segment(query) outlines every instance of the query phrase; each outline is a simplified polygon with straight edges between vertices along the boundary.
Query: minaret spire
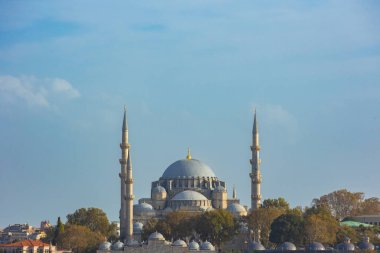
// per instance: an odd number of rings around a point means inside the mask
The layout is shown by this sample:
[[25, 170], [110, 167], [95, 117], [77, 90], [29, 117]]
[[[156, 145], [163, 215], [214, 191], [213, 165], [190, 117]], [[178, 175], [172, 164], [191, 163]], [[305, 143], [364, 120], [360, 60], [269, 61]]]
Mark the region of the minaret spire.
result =
[[261, 177], [260, 166], [261, 160], [259, 155], [260, 151], [259, 138], [258, 125], [256, 117], [256, 110], [255, 108], [254, 114], [254, 118], [252, 136], [252, 145], [251, 147], [252, 157], [250, 161], [251, 165], [251, 171], [250, 175], [251, 181], [251, 210], [254, 210], [259, 208], [261, 204]]
[[233, 189], [232, 196], [233, 199], [237, 199], [237, 196], [236, 189], [235, 185], [233, 185]]
[[121, 153], [121, 158], [119, 159], [121, 170], [119, 176], [121, 180], [121, 195], [120, 193], [121, 198], [120, 219], [120, 241], [126, 241], [127, 237], [127, 232], [128, 227], [127, 220], [127, 214], [128, 210], [127, 205], [127, 199], [128, 195], [127, 190], [127, 184], [128, 175], [127, 162], [129, 159], [129, 153], [130, 145], [128, 142], [128, 132], [127, 121], [126, 108], [124, 108], [124, 114], [122, 130], [122, 142], [120, 143]]

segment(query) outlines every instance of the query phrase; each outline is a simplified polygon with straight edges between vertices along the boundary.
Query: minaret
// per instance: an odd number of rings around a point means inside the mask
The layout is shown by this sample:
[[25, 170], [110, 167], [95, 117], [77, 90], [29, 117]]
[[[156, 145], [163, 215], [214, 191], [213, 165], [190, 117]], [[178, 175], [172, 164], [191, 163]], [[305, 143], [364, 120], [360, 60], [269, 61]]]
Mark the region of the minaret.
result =
[[127, 170], [126, 185], [126, 212], [127, 210], [126, 217], [126, 231], [127, 243], [131, 242], [133, 239], [133, 201], [134, 197], [133, 192], [133, 182], [132, 169], [132, 165], [130, 153], [129, 148], [128, 150]]
[[128, 142], [128, 130], [126, 114], [126, 109], [125, 107], [124, 114], [122, 130], [122, 141], [120, 147], [122, 152], [122, 156], [119, 160], [121, 167], [121, 171], [119, 174], [121, 181], [121, 205], [119, 217], [120, 217], [120, 241], [124, 242], [127, 238], [127, 184], [126, 186], [127, 178], [127, 161], [129, 157], [129, 150], [130, 146]]
[[233, 199], [237, 199], [237, 197], [236, 188], [234, 184], [233, 186], [233, 190], [232, 197]]
[[251, 181], [251, 210], [254, 210], [259, 208], [261, 204], [261, 196], [260, 191], [261, 179], [260, 166], [261, 160], [259, 154], [260, 151], [259, 140], [258, 125], [256, 119], [256, 111], [255, 109], [254, 118], [253, 128], [252, 135], [252, 145], [251, 147], [252, 157], [250, 161], [251, 165], [251, 171], [250, 175]]

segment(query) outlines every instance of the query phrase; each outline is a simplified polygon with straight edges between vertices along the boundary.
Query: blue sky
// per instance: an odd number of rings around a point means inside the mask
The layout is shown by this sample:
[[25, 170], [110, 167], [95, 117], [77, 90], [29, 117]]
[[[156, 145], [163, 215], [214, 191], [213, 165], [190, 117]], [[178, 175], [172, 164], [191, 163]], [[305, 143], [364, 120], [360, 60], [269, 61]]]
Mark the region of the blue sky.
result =
[[235, 183], [241, 203], [250, 205], [249, 163], [253, 107], [257, 107], [262, 151], [262, 194], [264, 198], [284, 197], [293, 205], [309, 206], [312, 199], [341, 188], [364, 192], [367, 197], [379, 197], [380, 130], [380, 5], [377, 1], [100, 1], [96, 3], [92, 1], [3, 1], [0, 5], [0, 182], [2, 187], [0, 217], [0, 227], [25, 222], [36, 225], [44, 218], [56, 223], [57, 216], [63, 217], [81, 207], [98, 207], [104, 209], [111, 220], [117, 220], [119, 207], [119, 147], [123, 108], [127, 104], [135, 183], [136, 199], [149, 196], [151, 181], [157, 180], [171, 163], [186, 156], [186, 150], [189, 145], [193, 156], [209, 165], [221, 179], [226, 181], [230, 196]]

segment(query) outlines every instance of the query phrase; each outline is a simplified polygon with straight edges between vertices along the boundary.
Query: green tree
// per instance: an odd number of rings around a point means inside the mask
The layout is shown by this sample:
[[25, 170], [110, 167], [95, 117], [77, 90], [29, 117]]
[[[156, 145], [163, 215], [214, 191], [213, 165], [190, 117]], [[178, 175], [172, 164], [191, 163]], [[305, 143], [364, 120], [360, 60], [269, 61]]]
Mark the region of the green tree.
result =
[[309, 242], [317, 241], [325, 244], [334, 245], [336, 242], [336, 234], [339, 228], [339, 223], [326, 208], [315, 208], [315, 207], [306, 210], [304, 214], [304, 232], [306, 241]]
[[61, 233], [62, 234], [64, 231], [64, 225], [61, 221], [61, 219], [62, 218], [58, 217], [57, 222], [57, 224], [54, 230], [54, 234], [53, 243], [55, 246], [57, 242], [57, 239]]
[[234, 218], [231, 213], [225, 210], [215, 210], [213, 211], [209, 211], [204, 213], [198, 217], [196, 224], [196, 230], [202, 240], [208, 240], [217, 245], [220, 250], [222, 243], [230, 239], [237, 233], [238, 227], [238, 222]]
[[[262, 244], [266, 247], [270, 246], [269, 236], [272, 222], [281, 215], [284, 214], [285, 210], [277, 208], [269, 207], [267, 208], [262, 208], [256, 209], [250, 212], [247, 218], [248, 222], [249, 229], [253, 232], [253, 239], [255, 240], [259, 240], [259, 236]], [[260, 233], [260, 237], [258, 234], [256, 233]]]
[[60, 234], [57, 240], [63, 249], [71, 249], [77, 253], [90, 253], [95, 252], [99, 244], [105, 240], [104, 236], [98, 232], [91, 231], [88, 227], [79, 225], [69, 224], [71, 225], [66, 225], [64, 232]]
[[284, 198], [280, 197], [276, 199], [266, 199], [263, 201], [262, 208], [275, 208], [287, 210], [289, 209], [289, 204]]
[[287, 241], [289, 241], [299, 245], [303, 243], [304, 239], [303, 233], [304, 227], [304, 222], [302, 216], [294, 214], [283, 214], [274, 220], [271, 226], [271, 230], [269, 238], [271, 242], [278, 244]]
[[116, 234], [116, 224], [110, 224], [106, 214], [104, 213], [102, 209], [96, 208], [81, 208], [77, 210], [72, 214], [67, 214], [67, 224], [74, 225], [79, 225], [84, 226], [88, 228], [94, 232], [98, 232], [107, 238]]

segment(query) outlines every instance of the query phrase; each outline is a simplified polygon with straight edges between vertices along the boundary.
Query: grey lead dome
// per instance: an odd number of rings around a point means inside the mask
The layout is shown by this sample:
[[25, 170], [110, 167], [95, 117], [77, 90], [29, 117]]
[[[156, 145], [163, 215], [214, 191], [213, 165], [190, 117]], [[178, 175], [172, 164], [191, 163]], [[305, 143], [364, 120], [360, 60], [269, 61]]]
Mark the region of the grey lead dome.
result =
[[206, 177], [215, 178], [216, 176], [215, 174], [209, 166], [198, 160], [194, 159], [183, 159], [175, 162], [168, 167], [165, 171], [162, 176], [163, 179], [183, 178], [190, 177], [188, 178], [199, 177]]

